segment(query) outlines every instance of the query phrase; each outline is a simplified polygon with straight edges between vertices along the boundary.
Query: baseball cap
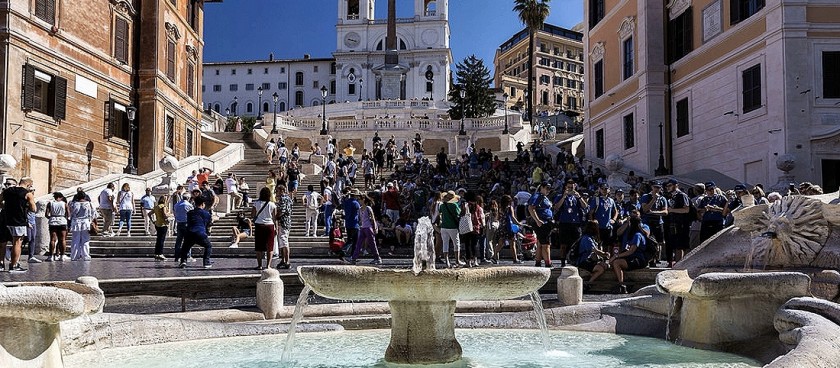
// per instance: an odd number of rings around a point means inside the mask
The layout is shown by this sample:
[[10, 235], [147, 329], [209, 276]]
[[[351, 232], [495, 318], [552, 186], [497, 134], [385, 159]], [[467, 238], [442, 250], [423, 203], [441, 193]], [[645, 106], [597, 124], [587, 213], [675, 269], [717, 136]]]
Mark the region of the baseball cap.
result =
[[624, 190], [620, 188], [616, 189], [615, 192], [616, 194], [621, 193], [623, 194], [624, 192]]
[[667, 180], [666, 184], [673, 185], [675, 185], [680, 184], [673, 178], [669, 178], [671, 179]]
[[733, 189], [736, 191], [746, 191], [746, 187], [744, 185], [740, 184], [736, 185], [735, 185]]
[[650, 184], [653, 187], [662, 187], [662, 183], [659, 181], [651, 181]]
[[602, 183], [600, 186], [601, 189], [608, 189], [610, 188], [608, 184], [606, 183]]
[[716, 187], [716, 186], [715, 182], [711, 181], [707, 182], [705, 184], [706, 189], [710, 189], [711, 188]]

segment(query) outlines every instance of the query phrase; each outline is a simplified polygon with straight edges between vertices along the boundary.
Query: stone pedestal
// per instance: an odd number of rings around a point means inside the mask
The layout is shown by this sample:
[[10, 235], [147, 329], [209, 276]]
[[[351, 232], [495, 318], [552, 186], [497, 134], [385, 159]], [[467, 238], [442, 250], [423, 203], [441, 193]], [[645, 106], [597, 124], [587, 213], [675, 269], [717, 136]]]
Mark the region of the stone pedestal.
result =
[[[45, 212], [48, 201], [41, 201], [36, 203], [35, 224], [35, 228], [37, 235], [34, 242], [29, 245], [36, 247], [36, 254], [42, 254], [49, 250], [50, 235], [49, 230], [49, 219], [45, 217]], [[68, 245], [67, 244], [69, 250], [69, 243]]]
[[454, 300], [437, 302], [423, 301], [399, 301], [391, 300], [389, 304], [391, 311], [391, 340], [385, 354], [385, 360], [390, 363], [405, 364], [437, 364], [453, 362], [461, 359], [462, 349], [454, 335], [454, 316], [456, 303]]
[[582, 303], [583, 285], [583, 280], [579, 275], [578, 268], [571, 266], [562, 267], [561, 274], [557, 279], [557, 297], [560, 304], [564, 306], [575, 305]]
[[260, 280], [258, 282], [256, 290], [257, 307], [262, 311], [266, 320], [279, 318], [278, 317], [283, 308], [284, 290], [284, 286], [283, 282], [279, 277], [279, 270], [269, 268], [262, 271]]

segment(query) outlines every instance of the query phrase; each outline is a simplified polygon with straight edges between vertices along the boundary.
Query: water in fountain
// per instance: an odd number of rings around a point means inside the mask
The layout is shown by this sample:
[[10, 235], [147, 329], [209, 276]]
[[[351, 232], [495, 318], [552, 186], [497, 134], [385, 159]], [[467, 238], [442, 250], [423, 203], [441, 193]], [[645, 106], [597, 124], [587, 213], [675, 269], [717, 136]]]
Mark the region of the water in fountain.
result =
[[91, 332], [90, 335], [93, 341], [96, 354], [98, 361], [99, 366], [105, 366], [105, 359], [101, 349], [99, 341], [100, 337], [100, 334], [90, 315], [84, 315], [84, 319], [86, 320]]
[[671, 341], [670, 336], [670, 331], [673, 315], [675, 311], [676, 305], [676, 296], [672, 295], [671, 294], [669, 302], [669, 306], [666, 324], [665, 339], [667, 341]]
[[767, 264], [760, 266], [760, 267], [756, 265], [757, 259], [760, 255], [762, 249], [765, 253], [769, 248], [767, 242], [772, 242], [772, 239], [768, 236], [762, 234], [762, 236], [756, 237], [751, 240], [751, 245], [749, 251], [746, 256], [744, 271], [759, 270], [763, 270]]
[[548, 329], [541, 298], [537, 290], [530, 293], [531, 300], [534, 306], [534, 311], [536, 315], [536, 320], [541, 333], [541, 338], [544, 352], [548, 352], [550, 350], [549, 337]]
[[305, 285], [298, 298], [292, 319], [290, 323], [288, 332], [281, 359], [281, 363], [285, 363], [289, 362], [294, 344], [295, 338], [296, 326], [303, 317], [303, 309], [308, 305], [308, 296], [311, 291], [311, 286]]

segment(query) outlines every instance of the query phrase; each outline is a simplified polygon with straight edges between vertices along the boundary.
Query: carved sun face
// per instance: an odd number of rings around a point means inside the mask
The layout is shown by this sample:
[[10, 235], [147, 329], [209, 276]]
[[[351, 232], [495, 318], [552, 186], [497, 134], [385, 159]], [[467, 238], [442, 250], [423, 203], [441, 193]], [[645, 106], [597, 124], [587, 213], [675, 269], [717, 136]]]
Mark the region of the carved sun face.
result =
[[[767, 209], [759, 220], [763, 229], [759, 233], [764, 235], [753, 238], [752, 243], [754, 249], [753, 253], [757, 261], [767, 267], [780, 267], [807, 266], [811, 264], [826, 242], [830, 232], [828, 221], [824, 218], [821, 201], [801, 196], [790, 196], [775, 202]], [[747, 266], [757, 266], [748, 264]]]

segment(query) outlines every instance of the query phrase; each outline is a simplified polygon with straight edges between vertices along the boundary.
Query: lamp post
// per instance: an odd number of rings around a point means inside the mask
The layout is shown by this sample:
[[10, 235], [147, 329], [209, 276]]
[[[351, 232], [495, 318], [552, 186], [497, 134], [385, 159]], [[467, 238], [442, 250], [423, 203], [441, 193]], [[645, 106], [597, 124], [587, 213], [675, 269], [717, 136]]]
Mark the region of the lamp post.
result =
[[320, 89], [322, 97], [322, 105], [323, 109], [322, 118], [322, 130], [320, 131], [320, 135], [327, 135], [328, 131], [326, 119], [326, 98], [328, 91], [326, 87], [327, 86], [322, 86], [322, 88]]
[[459, 86], [460, 92], [459, 90], [459, 95], [461, 99], [460, 104], [461, 102], [461, 111], [462, 113], [460, 125], [459, 135], [466, 135], [464, 120], [465, 118], [465, 102], [466, 92], [465, 87], [463, 84]]
[[658, 166], [655, 170], [655, 175], [659, 176], [663, 176], [668, 174], [668, 170], [665, 166], [664, 150], [663, 133], [663, 125], [661, 121], [659, 124], [659, 155]]
[[129, 121], [129, 131], [128, 142], [129, 148], [127, 165], [124, 169], [124, 173], [128, 174], [137, 175], [137, 170], [134, 164], [133, 151], [133, 139], [135, 127], [133, 122], [135, 118], [136, 108], [132, 106], [128, 106], [126, 109], [126, 114]]
[[225, 111], [225, 116], [226, 120], [225, 121], [225, 125], [219, 130], [223, 132], [227, 130], [227, 126], [229, 123], [230, 122], [231, 110], [230, 108], [226, 108]]
[[359, 97], [358, 101], [362, 101], [363, 82], [363, 81], [362, 77], [361, 79], [360, 77], [358, 81], [359, 83]]
[[262, 99], [263, 90], [261, 86], [257, 88], [259, 98], [258, 109], [259, 114], [258, 112], [257, 120], [262, 121], [263, 110], [262, 106], [261, 97]]
[[279, 97], [277, 93], [275, 91], [272, 95], [273, 103], [274, 104], [273, 111], [273, 126], [271, 132], [271, 134], [276, 134], [278, 133], [276, 121], [277, 121], [277, 105]]
[[233, 100], [234, 100], [231, 110], [232, 110], [233, 115], [238, 115], [238, 98], [236, 95]]
[[503, 97], [504, 115], [504, 128], [502, 134], [509, 134], [508, 123], [507, 108], [507, 104], [509, 97], [508, 93], [504, 93], [502, 97]]
[[87, 180], [90, 181], [92, 156], [94, 148], [94, 143], [91, 141], [89, 141], [86, 146], [86, 149], [85, 149], [87, 157]]

